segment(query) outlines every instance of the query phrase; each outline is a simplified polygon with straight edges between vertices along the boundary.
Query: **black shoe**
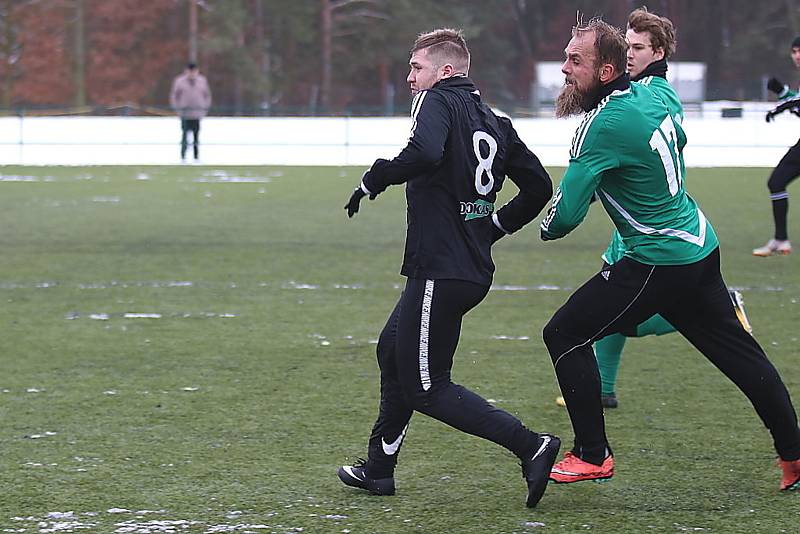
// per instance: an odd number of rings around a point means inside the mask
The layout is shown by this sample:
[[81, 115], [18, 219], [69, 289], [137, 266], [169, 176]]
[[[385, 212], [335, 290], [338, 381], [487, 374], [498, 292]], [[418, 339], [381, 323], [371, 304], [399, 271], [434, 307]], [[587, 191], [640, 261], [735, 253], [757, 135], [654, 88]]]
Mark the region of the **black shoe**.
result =
[[523, 476], [527, 483], [528, 491], [526, 505], [531, 508], [535, 507], [542, 497], [546, 489], [550, 475], [551, 469], [555, 462], [559, 451], [561, 442], [558, 437], [547, 434], [539, 434], [540, 438], [535, 450], [529, 455], [522, 459], [521, 463]]
[[618, 400], [615, 394], [606, 395], [602, 394], [601, 397], [601, 403], [604, 408], [618, 408]]
[[377, 479], [371, 478], [367, 475], [366, 463], [363, 459], [359, 459], [353, 466], [343, 466], [338, 469], [337, 475], [343, 483], [349, 486], [364, 489], [375, 495], [394, 495], [396, 490], [393, 477]]

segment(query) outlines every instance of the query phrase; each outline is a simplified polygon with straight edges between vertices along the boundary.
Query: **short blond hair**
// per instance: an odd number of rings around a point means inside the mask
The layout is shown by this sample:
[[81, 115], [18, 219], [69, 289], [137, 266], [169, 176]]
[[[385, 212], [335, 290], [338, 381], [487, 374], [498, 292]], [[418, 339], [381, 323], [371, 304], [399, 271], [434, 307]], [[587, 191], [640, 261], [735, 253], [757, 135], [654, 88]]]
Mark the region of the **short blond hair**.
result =
[[467, 74], [470, 66], [470, 55], [462, 30], [443, 28], [420, 34], [409, 52], [412, 54], [425, 48], [435, 63], [439, 66], [450, 62], [457, 71]]

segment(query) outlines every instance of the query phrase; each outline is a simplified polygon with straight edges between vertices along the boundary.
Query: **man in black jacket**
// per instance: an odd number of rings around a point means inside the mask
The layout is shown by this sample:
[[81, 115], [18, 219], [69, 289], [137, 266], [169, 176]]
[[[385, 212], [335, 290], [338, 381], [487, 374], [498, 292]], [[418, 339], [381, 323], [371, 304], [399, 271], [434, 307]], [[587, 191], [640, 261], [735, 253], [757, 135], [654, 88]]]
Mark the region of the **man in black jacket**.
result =
[[[365, 174], [345, 207], [350, 217], [357, 213], [363, 196], [374, 198], [392, 184], [406, 183], [408, 229], [401, 274], [407, 277], [406, 287], [381, 333], [376, 353], [381, 374], [381, 395], [379, 415], [369, 440], [367, 461], [339, 468], [338, 476], [346, 484], [380, 495], [394, 495], [394, 467], [414, 409], [464, 432], [493, 441], [519, 456], [528, 488], [527, 505], [533, 508], [542, 496], [561, 441], [557, 437], [530, 431], [514, 416], [489, 404], [484, 398], [451, 381], [451, 369], [464, 315], [487, 296], [494, 271], [490, 246], [501, 237], [519, 229], [537, 216], [552, 195], [552, 181], [536, 156], [522, 142], [508, 119], [496, 116], [481, 100], [480, 94], [468, 77], [469, 53], [460, 31], [443, 29], [420, 35], [411, 51], [409, 81], [413, 95], [411, 134], [407, 146], [392, 160], [378, 159]], [[497, 211], [493, 205], [507, 175], [519, 187], [519, 194]]]
[[[793, 250], [788, 235], [788, 201], [789, 195], [786, 187], [800, 175], [800, 140], [785, 153], [785, 154], [771, 173], [767, 183], [771, 201], [774, 225], [774, 231], [773, 236], [764, 246], [753, 249], [752, 255], [762, 257], [768, 257], [774, 255], [788, 255]], [[776, 115], [788, 110], [796, 116], [800, 116], [800, 96], [787, 85], [773, 77], [768, 80], [767, 88], [778, 96], [779, 104], [774, 108], [766, 113], [766, 122], [774, 121]], [[796, 67], [800, 69], [800, 36], [795, 38], [791, 44], [791, 57]]]

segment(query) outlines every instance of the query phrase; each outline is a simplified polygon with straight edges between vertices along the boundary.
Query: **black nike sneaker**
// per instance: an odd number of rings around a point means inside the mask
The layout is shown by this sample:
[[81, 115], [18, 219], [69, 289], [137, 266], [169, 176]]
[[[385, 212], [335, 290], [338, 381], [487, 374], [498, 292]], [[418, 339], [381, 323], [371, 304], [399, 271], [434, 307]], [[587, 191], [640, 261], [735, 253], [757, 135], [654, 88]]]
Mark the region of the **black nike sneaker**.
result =
[[521, 463], [523, 478], [527, 481], [528, 491], [526, 505], [531, 508], [535, 507], [542, 497], [546, 489], [549, 480], [551, 469], [557, 457], [560, 447], [561, 442], [558, 437], [543, 433], [539, 435], [540, 439], [535, 449], [525, 457], [521, 459]]
[[369, 476], [367, 472], [366, 461], [359, 458], [357, 462], [351, 466], [343, 466], [338, 469], [337, 475], [343, 483], [349, 486], [364, 489], [375, 495], [379, 495], [386, 496], [395, 494], [395, 486], [393, 477], [376, 479]]

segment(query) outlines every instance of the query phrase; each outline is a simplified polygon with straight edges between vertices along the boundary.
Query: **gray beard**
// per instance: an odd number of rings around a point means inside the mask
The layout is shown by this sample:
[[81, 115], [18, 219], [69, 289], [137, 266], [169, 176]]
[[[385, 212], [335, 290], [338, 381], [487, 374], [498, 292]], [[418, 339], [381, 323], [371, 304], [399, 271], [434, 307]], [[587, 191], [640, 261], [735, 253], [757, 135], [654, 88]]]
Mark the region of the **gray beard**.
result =
[[556, 100], [555, 107], [555, 116], [558, 118], [564, 118], [584, 113], [584, 104], [587, 95], [580, 92], [575, 85], [569, 84], [565, 84], [561, 90]]

